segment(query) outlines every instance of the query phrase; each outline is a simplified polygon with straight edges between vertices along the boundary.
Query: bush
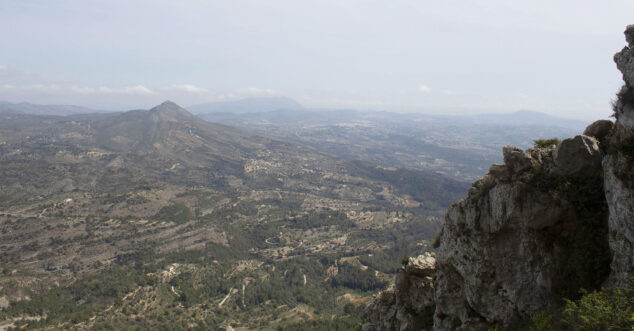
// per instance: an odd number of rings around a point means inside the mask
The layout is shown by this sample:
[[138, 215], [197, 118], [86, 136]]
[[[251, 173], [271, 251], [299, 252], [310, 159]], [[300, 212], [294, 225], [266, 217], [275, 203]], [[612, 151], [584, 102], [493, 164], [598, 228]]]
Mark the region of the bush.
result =
[[334, 287], [339, 287], [341, 286], [366, 292], [369, 291], [374, 291], [384, 289], [388, 284], [387, 282], [377, 278], [374, 272], [368, 269], [367, 270], [363, 270], [345, 263], [339, 266], [339, 272], [331, 281], [331, 285]]
[[409, 258], [410, 257], [406, 256], [402, 258], [401, 263], [404, 267], [405, 266], [409, 263]]
[[184, 223], [194, 218], [195, 215], [192, 212], [186, 205], [180, 202], [178, 202], [161, 208], [159, 211], [154, 217], [156, 220], [172, 222], [179, 224]]
[[552, 138], [550, 139], [537, 139], [533, 141], [534, 145], [534, 148], [548, 148], [554, 145], [558, 145], [559, 144], [559, 140], [556, 138]]
[[550, 312], [544, 312], [532, 318], [529, 330], [533, 331], [552, 330], [634, 330], [634, 282], [628, 289], [605, 289], [589, 293], [585, 291], [583, 296], [577, 301], [566, 300], [565, 306]]
[[617, 100], [612, 102], [612, 107], [614, 112], [615, 118], [616, 116], [618, 120], [618, 115], [621, 114], [628, 105], [634, 105], [634, 89], [628, 88], [625, 84], [620, 90], [617, 94]]
[[574, 330], [630, 330], [634, 329], [634, 285], [627, 289], [605, 289], [586, 294], [579, 300], [575, 302], [571, 301], [567, 301], [564, 311], [564, 315], [563, 322]]

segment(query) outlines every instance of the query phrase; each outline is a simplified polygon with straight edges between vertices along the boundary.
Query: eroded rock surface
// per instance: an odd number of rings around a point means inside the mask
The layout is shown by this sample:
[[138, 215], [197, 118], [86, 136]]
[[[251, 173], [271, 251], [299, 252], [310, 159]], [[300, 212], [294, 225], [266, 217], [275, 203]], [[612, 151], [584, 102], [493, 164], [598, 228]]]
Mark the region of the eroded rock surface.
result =
[[377, 330], [423, 330], [426, 326], [431, 324], [434, 311], [434, 288], [433, 279], [435, 271], [435, 256], [428, 253], [414, 258], [410, 258], [407, 264], [402, 267], [396, 279], [395, 285], [380, 293], [368, 306], [365, 313], [367, 322], [363, 327], [364, 331]]
[[572, 175], [576, 174], [585, 175], [596, 175], [597, 169], [600, 165], [602, 160], [602, 156], [597, 139], [584, 135], [580, 135], [572, 138], [568, 138], [561, 141], [553, 153], [554, 162], [557, 167], [557, 172], [562, 175]]
[[609, 237], [610, 247], [613, 252], [612, 269], [608, 285], [621, 287], [626, 286], [631, 282], [634, 276], [634, 47], [634, 24], [627, 27], [625, 34], [628, 46], [614, 56], [618, 69], [622, 72], [625, 83], [618, 95], [614, 106], [616, 120], [612, 134], [610, 138], [608, 152], [603, 161], [603, 165], [605, 172], [605, 194], [608, 202], [610, 215], [609, 220]]
[[[607, 250], [606, 208], [601, 185], [601, 154], [598, 141], [592, 137], [581, 135], [563, 141], [556, 149], [530, 149], [525, 151], [511, 146], [503, 148], [505, 164], [492, 166], [488, 174], [474, 183], [467, 198], [455, 204], [448, 210], [437, 254], [435, 328], [440, 330], [471, 329], [495, 324], [507, 325], [517, 319], [526, 318], [555, 303], [562, 294], [574, 295], [581, 286], [600, 284], [607, 274], [608, 255]], [[604, 245], [598, 244], [583, 252], [578, 249], [579, 243], [596, 239], [602, 232]], [[588, 206], [590, 215], [580, 213], [579, 207], [587, 198], [599, 200], [595, 206]], [[576, 275], [586, 272], [596, 273], [596, 269], [601, 271], [588, 279], [579, 279]], [[593, 227], [588, 227], [589, 217], [594, 220]]]
[[[366, 312], [367, 321], [366, 330], [407, 330], [420, 329], [426, 313], [435, 305], [434, 328], [438, 330], [475, 329], [498, 325], [507, 326], [514, 321], [531, 317], [558, 302], [562, 296], [570, 298], [578, 294], [580, 288], [597, 288], [604, 282], [609, 272], [610, 256], [607, 237], [607, 206], [604, 194], [600, 144], [596, 138], [584, 134], [565, 140], [555, 147], [523, 150], [513, 146], [503, 147], [504, 164], [494, 164], [483, 178], [473, 183], [468, 196], [448, 209], [439, 242], [434, 273], [419, 258], [413, 259], [401, 270], [393, 287], [379, 295]], [[592, 127], [587, 132], [599, 135], [593, 131]]]

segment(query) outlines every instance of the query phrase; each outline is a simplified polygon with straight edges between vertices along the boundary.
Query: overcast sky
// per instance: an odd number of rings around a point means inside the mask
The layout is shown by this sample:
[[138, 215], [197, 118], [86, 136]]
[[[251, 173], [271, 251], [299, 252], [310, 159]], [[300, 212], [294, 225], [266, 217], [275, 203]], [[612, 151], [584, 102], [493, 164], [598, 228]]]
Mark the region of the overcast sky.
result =
[[508, 112], [522, 109], [542, 111], [560, 116], [593, 119], [610, 115], [610, 101], [622, 82], [611, 57], [626, 44], [622, 33], [627, 24], [634, 23], [634, 1], [593, 1], [423, 0], [335, 0], [331, 1], [285, 0], [178, 0], [67, 0], [0, 0], [0, 101], [82, 105], [102, 109], [148, 108], [168, 98], [183, 105], [253, 96], [286, 95], [307, 106], [438, 113]]

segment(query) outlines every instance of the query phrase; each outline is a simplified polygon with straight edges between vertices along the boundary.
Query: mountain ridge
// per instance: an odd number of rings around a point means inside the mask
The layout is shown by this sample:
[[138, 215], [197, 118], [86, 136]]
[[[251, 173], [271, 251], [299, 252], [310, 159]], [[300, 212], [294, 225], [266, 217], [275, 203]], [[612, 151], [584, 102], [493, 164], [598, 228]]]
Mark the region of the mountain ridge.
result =
[[75, 105], [44, 105], [25, 102], [16, 103], [4, 102], [0, 102], [0, 112], [11, 110], [27, 114], [40, 115], [49, 115], [62, 116], [91, 113], [102, 113], [103, 111]]
[[305, 108], [293, 99], [286, 97], [253, 97], [227, 101], [211, 102], [193, 105], [186, 108], [197, 114], [220, 113], [254, 113], [271, 111], [283, 109], [288, 110], [296, 110], [294, 111], [304, 110]]

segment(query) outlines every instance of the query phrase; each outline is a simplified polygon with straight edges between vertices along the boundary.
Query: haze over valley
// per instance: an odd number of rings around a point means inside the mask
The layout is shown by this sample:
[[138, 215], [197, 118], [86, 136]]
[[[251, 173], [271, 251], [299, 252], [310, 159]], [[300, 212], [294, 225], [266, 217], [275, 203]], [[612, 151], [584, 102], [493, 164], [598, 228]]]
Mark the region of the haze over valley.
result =
[[630, 25], [634, 4], [627, 2], [461, 0], [445, 2], [395, 0], [391, 1], [189, 0], [179, 1], [1, 0], [0, 11], [0, 330], [325, 330], [402, 331], [435, 330], [634, 330], [634, 25]]
[[[90, 290], [84, 282], [71, 286], [76, 276], [95, 274], [106, 282], [113, 269], [126, 274], [126, 289], [140, 278], [157, 283], [150, 289], [142, 286], [143, 296], [156, 296], [163, 288], [172, 291], [140, 312], [152, 321], [160, 314], [188, 315], [201, 310], [200, 303], [213, 307], [194, 319], [206, 326], [227, 323], [257, 326], [290, 322], [275, 320], [282, 309], [294, 319], [320, 315], [311, 311], [323, 306], [334, 312], [346, 305], [345, 299], [324, 304], [313, 294], [328, 291], [320, 300], [344, 296], [354, 298], [354, 308], [364, 301], [364, 292], [380, 289], [398, 264], [398, 256], [423, 250], [427, 243], [415, 238], [430, 238], [438, 229], [443, 208], [463, 195], [469, 184], [430, 171], [379, 167], [368, 162], [333, 158], [309, 146], [299, 145], [223, 125], [205, 122], [169, 100], [153, 109], [110, 114], [57, 116], [2, 112], [2, 169], [2, 264], [9, 275], [2, 280], [9, 311], [48, 311], [47, 324], [64, 325], [76, 314], [99, 317], [90, 321], [89, 327], [123, 325], [132, 321], [120, 308], [108, 309], [113, 297], [87, 293], [90, 305], [77, 305], [71, 293], [61, 311], [51, 311], [47, 303], [29, 299], [40, 294], [45, 301], [49, 292], [59, 285], [63, 291]], [[301, 282], [282, 294], [266, 280], [270, 277]], [[224, 300], [225, 296], [241, 284], [255, 290]], [[213, 286], [208, 291], [183, 294], [185, 287]], [[174, 268], [174, 275], [165, 279], [160, 268]], [[168, 284], [189, 274], [180, 286]], [[139, 298], [129, 298], [129, 305], [137, 308]], [[338, 265], [350, 263], [338, 277]], [[354, 273], [364, 274], [356, 285]], [[119, 292], [119, 285], [103, 283]], [[412, 239], [395, 243], [394, 237]], [[289, 270], [295, 270], [292, 278], [285, 278]], [[351, 283], [337, 285], [349, 276]], [[256, 320], [248, 318], [254, 313], [262, 316]], [[298, 300], [299, 290], [305, 299]]]
[[[169, 100], [149, 110], [100, 112], [78, 107], [7, 103], [0, 112], [2, 159], [2, 262], [8, 275], [3, 281], [3, 298], [10, 303], [7, 312], [46, 312], [46, 325], [100, 327], [135, 324], [126, 311], [133, 308], [149, 327], [160, 316], [197, 316], [183, 320], [201, 325], [289, 326], [335, 314], [339, 324], [356, 323], [368, 295], [388, 284], [401, 259], [430, 249], [430, 241], [440, 227], [444, 209], [467, 193], [468, 181], [481, 175], [495, 161], [505, 140], [530, 145], [534, 136], [565, 136], [579, 130], [583, 123], [526, 112], [466, 117], [431, 116], [374, 112], [305, 109], [289, 99], [261, 98], [195, 107], [206, 121]], [[71, 293], [89, 290], [88, 280], [93, 278], [116, 291], [134, 290], [135, 295], [113, 306], [121, 297], [88, 292], [77, 297]], [[50, 295], [62, 295], [67, 301], [59, 311], [46, 304]], [[125, 284], [109, 284], [112, 272], [123, 273]], [[75, 300], [91, 300], [91, 305], [78, 305]], [[89, 322], [75, 316], [92, 316]], [[295, 104], [294, 109], [277, 108]]]

